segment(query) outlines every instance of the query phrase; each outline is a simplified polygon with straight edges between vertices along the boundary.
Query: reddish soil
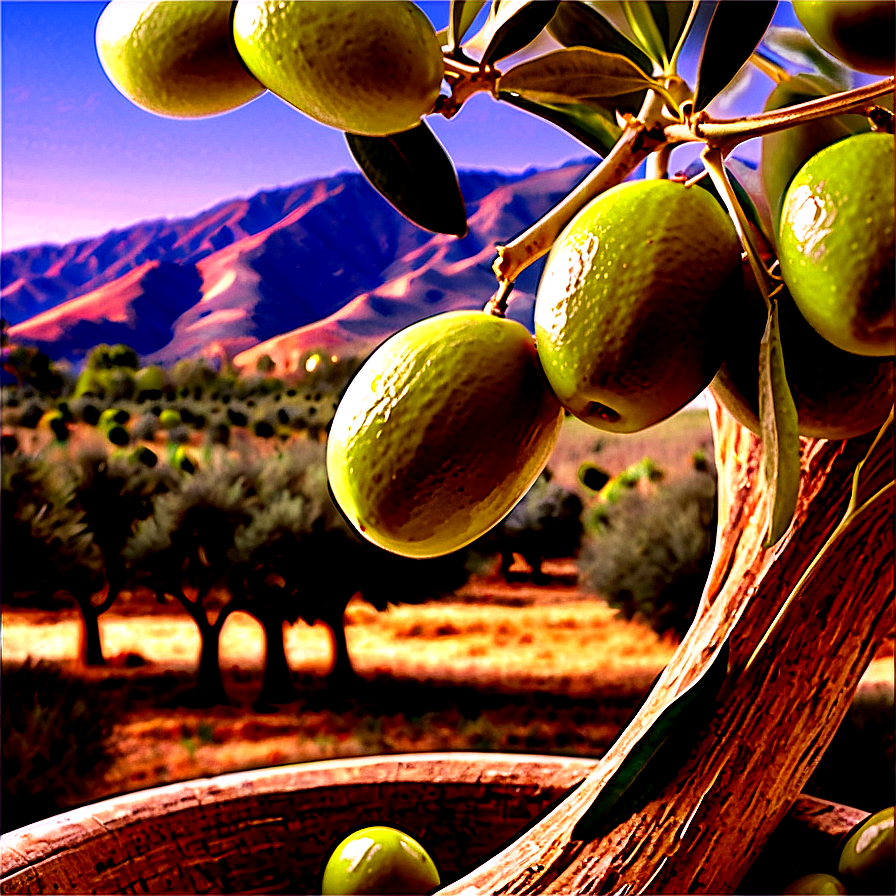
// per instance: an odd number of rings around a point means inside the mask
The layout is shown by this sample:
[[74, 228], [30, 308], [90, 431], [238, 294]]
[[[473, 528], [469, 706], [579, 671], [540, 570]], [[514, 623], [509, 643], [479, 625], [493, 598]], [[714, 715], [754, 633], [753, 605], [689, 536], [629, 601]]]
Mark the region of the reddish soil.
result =
[[[636, 707], [676, 647], [644, 626], [618, 619], [611, 608], [577, 590], [572, 560], [546, 565], [553, 582], [538, 588], [524, 582], [508, 584], [493, 577], [474, 579], [449, 600], [417, 606], [395, 606], [380, 614], [361, 600], [352, 601], [346, 614], [349, 649], [361, 681], [348, 693], [335, 693], [324, 685], [331, 658], [328, 631], [299, 623], [286, 629], [286, 643], [297, 699], [279, 707], [257, 707], [264, 653], [260, 625], [245, 614], [235, 614], [226, 622], [221, 641], [221, 663], [230, 705], [196, 709], [187, 705], [200, 646], [194, 622], [170, 604], [158, 605], [148, 596], [131, 596], [100, 619], [107, 667], [85, 670], [76, 666], [78, 622], [75, 611], [47, 612], [4, 609], [2, 620], [3, 664], [42, 659], [60, 665], [67, 673], [101, 686], [114, 716], [109, 747], [112, 762], [90, 786], [83, 801], [169, 782], [249, 768], [349, 755], [460, 749], [564, 753], [599, 757]], [[868, 684], [893, 688], [891, 640], [866, 675]]]

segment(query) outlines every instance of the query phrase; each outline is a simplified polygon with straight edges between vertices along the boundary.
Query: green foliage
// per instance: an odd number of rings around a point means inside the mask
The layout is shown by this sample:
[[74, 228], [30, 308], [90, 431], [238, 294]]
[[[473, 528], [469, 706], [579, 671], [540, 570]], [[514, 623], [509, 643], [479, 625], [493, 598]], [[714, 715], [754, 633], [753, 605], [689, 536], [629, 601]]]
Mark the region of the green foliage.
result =
[[28, 661], [19, 667], [3, 669], [2, 732], [2, 816], [2, 831], [6, 832], [89, 801], [92, 783], [110, 761], [107, 745], [112, 725], [108, 692], [100, 692], [98, 684], [72, 678], [48, 663]]
[[27, 384], [43, 394], [54, 396], [61, 395], [67, 384], [64, 376], [48, 357], [35, 348], [18, 346], [3, 354], [3, 369], [15, 376], [20, 384]]
[[716, 505], [716, 486], [714, 474], [695, 471], [658, 489], [652, 496], [629, 489], [618, 496], [613, 504], [604, 505], [604, 524], [589, 532], [583, 543], [579, 564], [581, 580], [586, 587], [604, 599], [627, 619], [642, 618], [660, 634], [670, 630], [682, 638], [692, 622], [709, 569], [715, 533]]
[[16, 454], [3, 459], [2, 482], [0, 555], [3, 569], [0, 586], [4, 603], [29, 594], [42, 605], [48, 605], [56, 591], [63, 589], [71, 593], [79, 588], [89, 594], [100, 587], [102, 579], [102, 559], [89, 531], [84, 512], [75, 502], [76, 484], [70, 468], [25, 455]]
[[121, 344], [112, 345], [100, 344], [94, 348], [88, 356], [86, 363], [86, 368], [92, 370], [113, 370], [119, 368], [124, 368], [136, 371], [139, 367], [139, 361], [136, 352], [128, 346]]

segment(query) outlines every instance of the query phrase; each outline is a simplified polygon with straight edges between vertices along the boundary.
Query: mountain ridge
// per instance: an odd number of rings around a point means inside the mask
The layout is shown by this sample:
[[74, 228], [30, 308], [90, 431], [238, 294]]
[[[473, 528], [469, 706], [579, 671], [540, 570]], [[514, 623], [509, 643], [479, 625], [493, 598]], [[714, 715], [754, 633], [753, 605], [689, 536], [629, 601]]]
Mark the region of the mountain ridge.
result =
[[[456, 307], [482, 307], [496, 287], [491, 267], [495, 244], [509, 241], [559, 201], [595, 164], [596, 159], [571, 162], [554, 169], [528, 169], [522, 173], [460, 170], [459, 177], [468, 210], [469, 230], [463, 239], [422, 230], [401, 217], [357, 172], [346, 172], [219, 203], [201, 213], [182, 219], [157, 219], [66, 244], [45, 244], [2, 253], [1, 299], [11, 342], [33, 345], [52, 358], [78, 364], [100, 341], [130, 344], [148, 362], [170, 364], [187, 357], [229, 355], [240, 365], [254, 365], [261, 354], [270, 354], [281, 369], [290, 367], [303, 352], [319, 347], [365, 350], [416, 319]], [[517, 283], [510, 315], [529, 323], [540, 264], [526, 270]]]
[[[462, 238], [422, 230], [399, 215], [358, 172], [348, 172], [221, 202], [202, 213], [183, 219], [159, 219], [59, 246], [49, 244], [3, 253], [1, 299], [11, 342], [36, 347], [54, 360], [79, 365], [96, 344], [121, 342], [134, 348], [146, 363], [170, 364], [196, 356], [233, 359], [238, 366], [254, 369], [261, 355], [270, 355], [281, 372], [295, 371], [303, 355], [315, 349], [363, 355], [394, 332], [424, 317], [454, 309], [482, 308], [496, 289], [492, 268], [496, 244], [506, 243], [538, 220], [591, 171], [597, 159], [572, 161], [557, 168], [513, 172], [459, 171], [459, 180], [466, 201], [469, 229]], [[507, 314], [531, 329], [534, 300], [544, 260], [540, 259], [519, 274]], [[749, 166], [737, 165], [737, 178], [755, 196], [758, 174]]]

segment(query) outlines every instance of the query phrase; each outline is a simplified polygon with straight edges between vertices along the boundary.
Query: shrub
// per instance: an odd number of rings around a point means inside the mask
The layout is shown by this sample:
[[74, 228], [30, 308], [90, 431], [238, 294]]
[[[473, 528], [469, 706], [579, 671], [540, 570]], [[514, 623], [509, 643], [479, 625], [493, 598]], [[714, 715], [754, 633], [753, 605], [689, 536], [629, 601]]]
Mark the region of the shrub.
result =
[[248, 419], [245, 413], [243, 413], [233, 408], [228, 408], [227, 415], [229, 421], [232, 426], [245, 427], [248, 423]]
[[272, 437], [275, 431], [273, 426], [267, 420], [256, 420], [253, 425], [253, 432], [258, 437], [267, 439]]
[[19, 416], [18, 425], [23, 427], [32, 429], [36, 428], [40, 420], [44, 413], [45, 409], [41, 404], [36, 401], [31, 401], [24, 407]]
[[90, 784], [110, 762], [107, 744], [111, 728], [108, 693], [99, 693], [98, 685], [72, 679], [50, 664], [28, 662], [14, 669], [3, 668], [2, 732], [2, 810], [0, 830], [6, 832], [86, 802], [90, 795]]
[[210, 427], [205, 441], [212, 445], [220, 445], [225, 446], [229, 445], [231, 428], [224, 422], [217, 422]]
[[89, 425], [94, 426], [99, 422], [101, 412], [95, 403], [91, 400], [85, 397], [80, 397], [72, 400], [69, 404], [70, 410], [75, 420], [79, 420]]
[[682, 638], [693, 620], [711, 563], [716, 517], [716, 482], [713, 474], [696, 471], [659, 489], [655, 495], [648, 495], [632, 490], [620, 495], [613, 505], [604, 505], [605, 524], [588, 534], [583, 544], [579, 564], [583, 585], [605, 599], [627, 619], [641, 618], [660, 634], [671, 630]]
[[136, 422], [132, 430], [133, 438], [138, 441], [152, 441], [159, 428], [159, 421], [157, 417], [151, 413], [147, 413], [142, 415]]

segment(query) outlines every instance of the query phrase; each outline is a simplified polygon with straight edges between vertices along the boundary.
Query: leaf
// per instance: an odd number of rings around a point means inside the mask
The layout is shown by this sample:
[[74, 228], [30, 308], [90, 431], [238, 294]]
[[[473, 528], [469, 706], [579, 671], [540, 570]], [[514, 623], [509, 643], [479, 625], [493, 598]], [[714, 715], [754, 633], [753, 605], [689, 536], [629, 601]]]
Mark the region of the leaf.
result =
[[802, 29], [774, 26], [767, 29], [762, 45], [769, 51], [784, 60], [796, 65], [809, 67], [833, 81], [838, 88], [845, 90], [852, 86], [852, 79], [850, 69], [824, 52]]
[[448, 53], [452, 53], [457, 49], [466, 33], [472, 25], [481, 9], [485, 4], [486, 0], [451, 0], [447, 36]]
[[850, 502], [850, 510], [860, 507], [889, 483], [894, 482], [894, 470], [893, 459], [896, 452], [896, 443], [894, 443], [894, 413], [891, 408], [889, 417], [880, 428], [866, 454], [855, 471]]
[[619, 138], [622, 132], [612, 111], [595, 103], [542, 103], [530, 100], [518, 94], [506, 91], [499, 91], [498, 98], [554, 124], [603, 157], [607, 155]]
[[695, 111], [701, 110], [724, 89], [748, 60], [762, 39], [773, 17], [777, 4], [774, 0], [755, 0], [749, 3], [736, 3], [731, 0], [722, 0], [716, 3], [705, 37], [698, 66], [694, 106]]
[[510, 91], [537, 102], [558, 103], [590, 98], [615, 96], [658, 85], [626, 57], [583, 47], [576, 47], [552, 52], [517, 65], [497, 80], [498, 91]]
[[560, 4], [547, 29], [550, 35], [561, 44], [567, 47], [574, 46], [585, 47], [626, 56], [643, 72], [648, 73], [652, 71], [651, 60], [645, 53], [617, 30], [606, 18], [589, 6], [578, 0], [567, 0]]
[[[693, 7], [698, 0], [668, 0], [662, 4], [665, 8], [668, 21], [666, 48], [671, 58], [675, 53], [680, 42], [686, 37], [685, 30]], [[655, 18], [659, 21], [655, 12]]]
[[376, 190], [402, 214], [419, 227], [435, 232], [463, 236], [467, 233], [466, 210], [454, 167], [449, 157], [426, 123], [422, 122], [411, 130], [383, 137], [345, 134], [349, 150], [365, 176]]
[[[621, 4], [630, 27], [638, 43], [654, 61], [661, 65], [667, 61], [665, 43], [653, 15], [653, 6], [663, 7], [661, 3], [650, 3], [639, 0], [631, 3], [627, 0]], [[663, 9], [664, 26], [668, 31], [668, 22]]]
[[491, 64], [516, 52], [524, 47], [538, 36], [551, 19], [558, 5], [557, 0], [506, 0], [492, 9], [493, 15], [484, 27], [486, 45], [480, 59], [481, 64]]
[[768, 523], [764, 547], [769, 547], [777, 542], [789, 528], [795, 512], [800, 480], [800, 448], [796, 408], [786, 378], [779, 326], [777, 300], [772, 298], [766, 329], [760, 342], [759, 365], [759, 411], [763, 460], [763, 478], [769, 497]]
[[571, 835], [574, 840], [591, 841], [606, 834], [649, 802], [668, 782], [687, 757], [697, 735], [715, 710], [715, 701], [728, 670], [729, 645], [726, 639], [718, 649], [716, 655], [700, 677], [670, 703], [631, 749], [574, 827]]

